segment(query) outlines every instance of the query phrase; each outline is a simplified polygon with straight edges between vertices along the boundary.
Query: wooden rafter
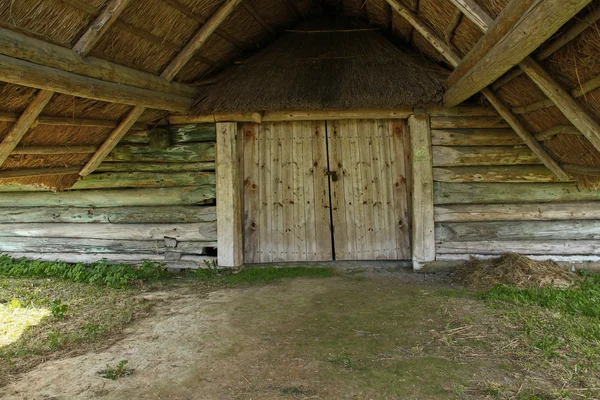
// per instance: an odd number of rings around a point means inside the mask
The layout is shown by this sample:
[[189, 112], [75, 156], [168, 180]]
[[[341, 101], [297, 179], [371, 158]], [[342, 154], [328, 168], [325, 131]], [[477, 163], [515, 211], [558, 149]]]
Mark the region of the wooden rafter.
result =
[[450, 46], [456, 30], [460, 24], [462, 20], [463, 16], [463, 14], [460, 9], [457, 9], [450, 23], [446, 28], [445, 33], [445, 37], [446, 41]]
[[[161, 74], [161, 78], [172, 81], [177, 74], [194, 55], [206, 42], [210, 36], [234, 10], [241, 0], [226, 0], [220, 7], [198, 31], [189, 42], [186, 46], [169, 64]], [[145, 111], [144, 107], [135, 106], [125, 118], [103, 143], [98, 150], [81, 170], [79, 175], [84, 176], [88, 175], [97, 168]]]
[[[458, 66], [448, 79], [449, 88], [444, 97], [445, 106], [451, 107], [459, 104], [489, 85], [529, 55], [592, 0], [512, 0], [506, 7], [499, 17]], [[523, 32], [528, 32], [527, 38], [523, 38]]]
[[[0, 144], [0, 168], [29, 130], [52, 97], [55, 92], [47, 90], [42, 90], [37, 93], [35, 98], [22, 114], [4, 139]], [[123, 11], [128, 0], [112, 0], [107, 5], [102, 12], [83, 35], [84, 41], [78, 41], [77, 46], [83, 54], [87, 54], [92, 48], [97, 39], [106, 32], [101, 23], [102, 22], [109, 25], [115, 22], [118, 13]]]
[[267, 31], [272, 35], [275, 36], [277, 33], [275, 29], [261, 16], [259, 12], [252, 4], [249, 0], [243, 0], [242, 5], [255, 20]]
[[[528, 76], [545, 94], [548, 98], [548, 103], [553, 103], [565, 116], [592, 144], [600, 152], [600, 126], [566, 90], [552, 78], [550, 74], [535, 60], [531, 57], [527, 56], [524, 60], [519, 63], [519, 68], [525, 72]], [[479, 16], [482, 20], [491, 19], [483, 10], [479, 10]], [[483, 33], [490, 29], [491, 25], [482, 24], [480, 27]], [[600, 80], [593, 79], [592, 81], [596, 82]], [[468, 0], [468, 2], [473, 3], [473, 0]], [[450, 0], [456, 3], [457, 0]], [[462, 0], [463, 2], [467, 2], [467, 0]]]
[[45, 168], [32, 168], [24, 169], [4, 170], [0, 171], [0, 179], [14, 178], [35, 177], [48, 176], [65, 175], [76, 174], [80, 168], [75, 166], [76, 167], [67, 167]]
[[[529, 132], [526, 129], [494, 93], [490, 90], [485, 90], [484, 93], [488, 98], [494, 107], [498, 111], [538, 158], [552, 171], [562, 180], [568, 180], [569, 178], [565, 171], [559, 165], [535, 139], [533, 135]], [[398, 0], [386, 0], [389, 4], [403, 16], [407, 15], [411, 18], [406, 20], [418, 31], [422, 32], [423, 36], [443, 55], [451, 66], [456, 67], [460, 62], [460, 57], [456, 54], [430, 29], [414, 15]]]

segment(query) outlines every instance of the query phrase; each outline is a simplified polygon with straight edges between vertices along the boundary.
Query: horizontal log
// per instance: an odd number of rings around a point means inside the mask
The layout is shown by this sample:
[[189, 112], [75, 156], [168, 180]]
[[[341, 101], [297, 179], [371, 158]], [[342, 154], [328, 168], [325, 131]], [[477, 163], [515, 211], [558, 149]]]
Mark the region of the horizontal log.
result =
[[498, 113], [492, 108], [477, 106], [460, 106], [449, 108], [442, 107], [436, 106], [438, 107], [429, 107], [425, 110], [433, 117], [464, 117], [485, 116], [489, 116], [498, 117]]
[[432, 144], [442, 146], [511, 146], [524, 144], [518, 135], [511, 129], [454, 129], [436, 130], [431, 130], [432, 136]]
[[49, 207], [0, 207], [0, 224], [15, 223], [106, 223], [129, 224], [191, 223], [216, 221], [216, 211], [214, 206], [181, 206], [141, 207], [116, 207], [104, 208], [82, 207]]
[[19, 146], [12, 151], [11, 155], [52, 155], [75, 154], [92, 154], [98, 149], [94, 146]]
[[161, 172], [165, 173], [172, 172], [190, 172], [211, 171], [215, 171], [215, 161], [207, 161], [209, 162], [189, 163], [138, 163], [116, 162], [104, 162], [97, 168], [95, 172]]
[[186, 112], [194, 100], [161, 92], [108, 82], [83, 76], [9, 57], [0, 54], [0, 80], [6, 82], [24, 86], [47, 90], [69, 95], [107, 102], [145, 107], [178, 112]]
[[71, 189], [78, 190], [101, 189], [130, 188], [155, 188], [178, 187], [191, 186], [212, 185], [216, 184], [214, 172], [185, 172], [163, 173], [158, 174], [153, 172], [106, 172], [104, 173], [97, 173], [89, 175], [78, 181]]
[[566, 164], [562, 166], [566, 171], [572, 174], [576, 174], [583, 175], [600, 177], [600, 167], [588, 166], [576, 165], [570, 164]]
[[42, 192], [20, 193], [3, 193], [0, 197], [0, 207], [39, 207], [62, 206], [85, 207], [111, 207], [134, 206], [155, 206], [188, 205], [198, 204], [215, 198], [215, 185], [209, 185], [198, 187], [149, 189], [95, 190], [75, 191], [54, 193]]
[[5, 55], [48, 67], [54, 68], [68, 72], [119, 84], [137, 87], [184, 97], [195, 99], [199, 93], [196, 88], [175, 82], [171, 82], [152, 74], [127, 67], [94, 57], [84, 57], [72, 50], [40, 40], [9, 30], [0, 28], [0, 53]]
[[561, 182], [552, 171], [542, 165], [519, 165], [517, 166], [487, 166], [465, 167], [437, 167], [433, 169], [434, 177], [434, 181], [443, 182], [510, 182], [514, 183], [523, 182]]
[[[600, 269], [600, 256], [588, 255], [529, 255], [528, 258], [532, 260], [544, 261], [547, 260], [554, 261], [561, 265], [568, 268], [572, 268], [576, 263], [578, 268], [591, 269], [596, 270]], [[452, 262], [463, 261], [467, 261], [473, 258], [480, 259], [489, 259], [499, 257], [496, 255], [472, 254], [441, 254], [436, 257], [436, 261]]]
[[468, 204], [477, 203], [484, 204], [495, 203], [499, 204], [506, 203], [528, 203], [570, 201], [587, 201], [600, 200], [600, 191], [585, 189], [579, 189], [575, 183], [456, 183], [434, 182], [434, 204]]
[[435, 222], [467, 222], [490, 221], [531, 221], [535, 220], [539, 221], [546, 220], [591, 220], [596, 219], [600, 220], [600, 202], [573, 202], [569, 203], [544, 203], [528, 204], [524, 203], [516, 204], [468, 204], [444, 205], [435, 207]]
[[463, 241], [518, 240], [600, 240], [600, 220], [580, 220], [578, 221], [513, 221], [491, 222], [447, 223], [437, 223], [435, 231], [436, 242]]
[[[63, 117], [40, 116], [36, 121], [34, 125], [63, 126], [91, 127], [104, 128], [108, 129], [117, 127], [120, 121], [98, 119]], [[146, 130], [147, 128], [146, 124], [142, 123], [136, 123], [131, 127], [132, 131]], [[14, 115], [18, 118], [17, 114]]]
[[127, 161], [164, 163], [173, 162], [202, 162], [215, 160], [215, 144], [210, 142], [204, 143], [195, 143], [176, 145], [164, 150], [160, 150], [154, 149], [149, 146], [138, 145], [122, 145], [115, 148], [105, 159], [105, 161]]
[[0, 224], [0, 237], [36, 237], [69, 238], [109, 239], [120, 240], [163, 240], [167, 237], [176, 239], [178, 241], [216, 241], [216, 222], [204, 222], [202, 223], [170, 224], [75, 224], [55, 223], [51, 224], [41, 223], [17, 224]]
[[163, 255], [141, 254], [129, 254], [109, 253], [91, 254], [69, 253], [4, 253], [14, 258], [25, 258], [34, 260], [49, 261], [60, 261], [70, 263], [91, 263], [104, 260], [111, 264], [123, 264], [140, 265], [146, 261], [164, 264], [166, 268], [173, 269], [194, 269], [205, 268], [205, 262], [211, 262], [216, 261], [216, 257], [208, 256], [184, 255], [177, 261], [165, 261]]
[[205, 247], [216, 247], [216, 242], [180, 242], [176, 248], [167, 247], [164, 240], [125, 240], [99, 239], [49, 238], [5, 237], [0, 242], [0, 252], [25, 253], [109, 253], [132, 254], [148, 254], [159, 255], [167, 253], [188, 254], [205, 254]]
[[499, 255], [509, 252], [529, 255], [600, 255], [600, 242], [593, 240], [547, 240], [543, 241], [529, 240], [521, 241], [480, 241], [458, 242], [444, 242], [436, 245], [436, 253], [441, 254], [466, 254], [470, 253], [479, 254], [487, 254]]
[[504, 146], [459, 146], [455, 147], [439, 146], [433, 146], [433, 166], [459, 166], [482, 165], [510, 165], [533, 164], [541, 164], [541, 162], [531, 150], [525, 147], [519, 148]]
[[499, 116], [497, 117], [471, 117], [467, 118], [461, 117], [431, 117], [431, 129], [457, 129], [480, 128], [509, 128], [509, 125]]
[[555, 136], [559, 134], [568, 134], [581, 135], [578, 129], [571, 125], [561, 125], [549, 129], [541, 133], [535, 135], [535, 139], [538, 141], [543, 141], [548, 140]]
[[62, 175], [77, 174], [80, 168], [81, 167], [58, 167], [54, 168], [28, 168], [5, 170], [0, 170], [0, 179], [16, 178], [49, 176], [58, 175]]
[[414, 113], [413, 108], [404, 108], [402, 109], [385, 110], [369, 109], [345, 110], [335, 110], [307, 112], [301, 111], [279, 111], [259, 113], [238, 113], [216, 114], [204, 116], [175, 115], [169, 116], [169, 124], [175, 125], [223, 122], [273, 122], [296, 121], [331, 120], [356, 119], [403, 119], [407, 118]]
[[209, 141], [216, 141], [216, 124], [195, 124], [193, 125], [181, 125], [169, 126], [172, 143], [206, 142]]

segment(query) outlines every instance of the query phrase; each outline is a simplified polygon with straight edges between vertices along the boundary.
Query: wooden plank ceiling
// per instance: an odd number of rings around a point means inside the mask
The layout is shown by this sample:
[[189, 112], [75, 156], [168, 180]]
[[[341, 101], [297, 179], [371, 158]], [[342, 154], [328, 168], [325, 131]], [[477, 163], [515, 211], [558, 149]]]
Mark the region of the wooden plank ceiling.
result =
[[[312, 16], [337, 15], [354, 18], [382, 30], [392, 40], [416, 49], [427, 57], [457, 71], [450, 77], [447, 103], [453, 105], [480, 91], [543, 163], [561, 179], [569, 179], [566, 170], [592, 174], [600, 164], [600, 40], [597, 36], [600, 0], [511, 0], [144, 0], [28, 0], [0, 4], [0, 78], [4, 83], [0, 88], [0, 178], [25, 178], [71, 176], [73, 181], [94, 171], [119, 140], [131, 131], [150, 129], [174, 111], [183, 114], [205, 84], [214, 84], [210, 77], [270, 44], [288, 28]], [[513, 41], [516, 27], [535, 26], [541, 18], [550, 21], [530, 40]], [[495, 74], [481, 74], [490, 62], [494, 63]]]

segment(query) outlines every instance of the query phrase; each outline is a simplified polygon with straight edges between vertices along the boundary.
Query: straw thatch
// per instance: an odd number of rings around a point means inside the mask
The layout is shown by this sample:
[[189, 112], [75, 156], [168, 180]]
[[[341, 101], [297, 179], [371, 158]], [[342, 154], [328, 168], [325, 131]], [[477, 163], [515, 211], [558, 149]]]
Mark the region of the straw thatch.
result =
[[[187, 83], [210, 80], [227, 70], [229, 75], [218, 85], [208, 86], [195, 112], [246, 110], [253, 111], [298, 108], [302, 109], [395, 107], [405, 105], [431, 104], [439, 101], [443, 84], [443, 75], [435, 63], [448, 67], [438, 52], [383, 0], [243, 0], [258, 11], [263, 21], [259, 22], [245, 6], [239, 6], [177, 76], [175, 80]], [[94, 56], [158, 75], [206, 20], [224, 0], [148, 0], [131, 2], [125, 11], [92, 50]], [[21, 0], [0, 2], [0, 26], [68, 48], [72, 47], [106, 4], [107, 0]], [[600, 75], [600, 23], [594, 23], [577, 37], [541, 63], [566, 89], [571, 90]], [[56, 94], [42, 115], [78, 118], [95, 118], [120, 121], [132, 107]], [[111, 131], [94, 128], [67, 129], [56, 126], [39, 126], [27, 134], [24, 144], [62, 144], [99, 145]], [[600, 155], [582, 136], [562, 134], [542, 143], [559, 162], [588, 166], [600, 166]], [[401, 0], [442, 39], [457, 12], [449, 0]], [[353, 26], [379, 27], [379, 32], [321, 35], [284, 33], [285, 29], [324, 15], [351, 21]], [[546, 98], [526, 77], [519, 77], [498, 90], [500, 97], [512, 107], [525, 106]], [[21, 113], [32, 100], [37, 90], [0, 82], [0, 112]], [[518, 116], [527, 128], [536, 133], [568, 123], [556, 106]], [[482, 36], [481, 31], [467, 18], [462, 18], [447, 43], [461, 56], [465, 56]], [[596, 88], [577, 100], [600, 123], [600, 89]], [[493, 17], [497, 17], [510, 0], [476, 0], [479, 5]], [[63, 188], [68, 179], [60, 177], [45, 177], [22, 179], [24, 183], [44, 182], [45, 187]], [[157, 110], [147, 110], [142, 119], [145, 124], [159, 124], [168, 113]], [[594, 1], [556, 34], [559, 35], [600, 5], [600, 0]], [[41, 157], [30, 157], [27, 162], [4, 164], [1, 169], [49, 164]], [[600, 177], [576, 175], [578, 183], [586, 187], [600, 187]], [[74, 160], [70, 156], [56, 157], [52, 164], [69, 164]], [[12, 124], [0, 122], [0, 138], [4, 137]], [[233, 96], [233, 90], [242, 90], [243, 96]]]
[[351, 29], [351, 27], [320, 22], [316, 24], [304, 24], [299, 30], [287, 33], [273, 44], [255, 56], [217, 77], [218, 83], [210, 86], [202, 93], [193, 112], [200, 114], [261, 111], [355, 109], [362, 108], [392, 108], [440, 104], [445, 87], [444, 82], [448, 72], [420, 56], [407, 53], [393, 44], [379, 32], [367, 30], [350, 31], [334, 29]]

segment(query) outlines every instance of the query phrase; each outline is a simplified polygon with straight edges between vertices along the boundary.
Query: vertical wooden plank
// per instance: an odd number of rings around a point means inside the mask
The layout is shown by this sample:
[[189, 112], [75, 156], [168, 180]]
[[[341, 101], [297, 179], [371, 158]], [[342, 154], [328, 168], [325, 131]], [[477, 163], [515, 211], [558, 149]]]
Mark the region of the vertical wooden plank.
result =
[[294, 221], [294, 182], [293, 159], [293, 122], [285, 122], [281, 124], [281, 159], [282, 203], [282, 228], [283, 232], [282, 249], [282, 257], [284, 261], [295, 261], [294, 250], [294, 240], [295, 236]]
[[400, 237], [397, 239], [402, 240], [404, 255], [403, 259], [412, 259], [412, 191], [413, 185], [412, 162], [410, 135], [409, 133], [408, 120], [404, 119], [400, 124], [404, 156], [404, 171], [403, 180], [405, 183], [405, 187], [404, 196], [406, 200], [406, 205], [402, 210], [402, 214], [404, 218], [401, 227], [402, 231], [405, 233], [404, 237]]
[[390, 184], [385, 182], [383, 178], [380, 160], [381, 156], [378, 143], [381, 141], [381, 130], [380, 128], [382, 121], [372, 120], [369, 125], [370, 138], [369, 143], [370, 150], [371, 176], [372, 185], [371, 190], [373, 205], [373, 235], [374, 239], [373, 256], [376, 259], [387, 259], [386, 219], [384, 215], [384, 186]]
[[[355, 208], [354, 201], [354, 186], [352, 172], [352, 151], [351, 142], [352, 138], [349, 129], [349, 120], [337, 121], [338, 133], [341, 145], [341, 162], [342, 166], [339, 168], [338, 175], [343, 182], [344, 217], [345, 219], [344, 225], [346, 229], [346, 244], [345, 253], [341, 259], [350, 260], [356, 259], [357, 247], [355, 216], [354, 212]], [[338, 249], [338, 245], [336, 243], [336, 254], [343, 249]]]
[[398, 258], [397, 249], [397, 236], [394, 222], [396, 219], [395, 212], [396, 204], [394, 200], [393, 191], [392, 167], [390, 157], [390, 130], [391, 128], [389, 120], [381, 120], [376, 122], [378, 123], [378, 139], [376, 144], [379, 152], [379, 168], [376, 167], [380, 177], [380, 185], [378, 189], [381, 196], [380, 200], [382, 207], [382, 240], [384, 252], [384, 258], [390, 260], [394, 260]]
[[416, 269], [420, 268], [420, 262], [435, 261], [434, 217], [433, 196], [433, 177], [431, 141], [429, 119], [429, 115], [414, 115], [409, 118], [409, 126], [411, 142], [413, 177], [412, 204], [413, 208], [412, 228], [412, 239], [413, 243], [412, 256], [414, 262], [412, 266]]
[[293, 189], [294, 193], [294, 248], [293, 252], [295, 261], [307, 261], [306, 246], [305, 235], [306, 237], [305, 200], [305, 177], [303, 165], [303, 122], [293, 122], [293, 173], [294, 185]]
[[341, 137], [342, 132], [341, 123], [338, 121], [327, 121], [327, 128], [329, 163], [329, 168], [332, 173], [335, 172], [335, 179], [330, 176], [331, 202], [331, 209], [335, 254], [335, 260], [348, 260], [347, 228], [346, 221], [345, 192], [344, 190], [345, 180], [343, 176], [343, 166], [342, 162], [343, 158], [342, 152]]
[[240, 124], [240, 131], [238, 135], [242, 143], [242, 150], [243, 174], [244, 234], [244, 259], [246, 263], [256, 263], [260, 262], [259, 250], [260, 248], [260, 219], [259, 206], [260, 202], [259, 197], [260, 175], [259, 152], [259, 145], [257, 136], [258, 124], [247, 123], [245, 124]]
[[281, 166], [282, 161], [281, 156], [281, 123], [273, 123], [271, 126], [271, 154], [272, 194], [273, 196], [271, 205], [272, 211], [272, 223], [270, 235], [270, 242], [273, 262], [284, 262], [283, 249], [283, 204], [283, 200]]
[[350, 171], [351, 171], [353, 194], [353, 201], [354, 219], [353, 223], [356, 239], [356, 252], [352, 255], [352, 259], [358, 260], [365, 259], [364, 255], [367, 250], [367, 243], [366, 239], [367, 235], [365, 223], [363, 200], [363, 188], [361, 172], [359, 133], [359, 125], [358, 120], [349, 120], [348, 123], [349, 142], [350, 154], [347, 156], [351, 165]]
[[373, 204], [373, 181], [371, 151], [371, 130], [373, 127], [373, 120], [359, 120], [358, 123], [359, 128], [358, 132], [359, 156], [360, 163], [359, 163], [362, 185], [362, 196], [360, 206], [363, 210], [364, 223], [365, 229], [365, 248], [363, 253], [361, 259], [368, 260], [375, 259], [375, 234]]
[[272, 262], [272, 253], [270, 245], [271, 235], [272, 201], [271, 150], [271, 133], [268, 124], [260, 124], [258, 133], [259, 149], [260, 166], [259, 187], [260, 217], [259, 236], [260, 250], [259, 249], [260, 262]]
[[235, 267], [243, 265], [242, 220], [241, 188], [239, 184], [240, 180], [240, 167], [238, 161], [238, 153], [236, 137], [237, 123], [217, 123], [216, 181], [217, 205], [217, 229], [218, 253], [218, 264], [223, 267]]
[[393, 221], [393, 226], [396, 236], [396, 250], [398, 259], [411, 259], [410, 235], [411, 233], [410, 226], [410, 218], [409, 214], [410, 206], [410, 202], [408, 184], [411, 178], [407, 170], [407, 158], [409, 157], [410, 139], [408, 132], [408, 128], [404, 120], [390, 120], [390, 135], [389, 139], [390, 157], [392, 176], [391, 180], [393, 192], [394, 210], [395, 217]]
[[317, 257], [317, 261], [327, 261], [332, 259], [331, 223], [329, 191], [327, 162], [326, 131], [326, 123], [323, 121], [315, 121], [313, 134], [314, 178], [314, 186], [316, 202], [315, 206]]
[[303, 166], [305, 199], [304, 208], [305, 206], [305, 236], [307, 261], [315, 261], [317, 257], [316, 228], [316, 216], [315, 212], [317, 203], [316, 201], [314, 185], [315, 177], [314, 179], [313, 150], [313, 123], [306, 121], [302, 123], [303, 149]]

